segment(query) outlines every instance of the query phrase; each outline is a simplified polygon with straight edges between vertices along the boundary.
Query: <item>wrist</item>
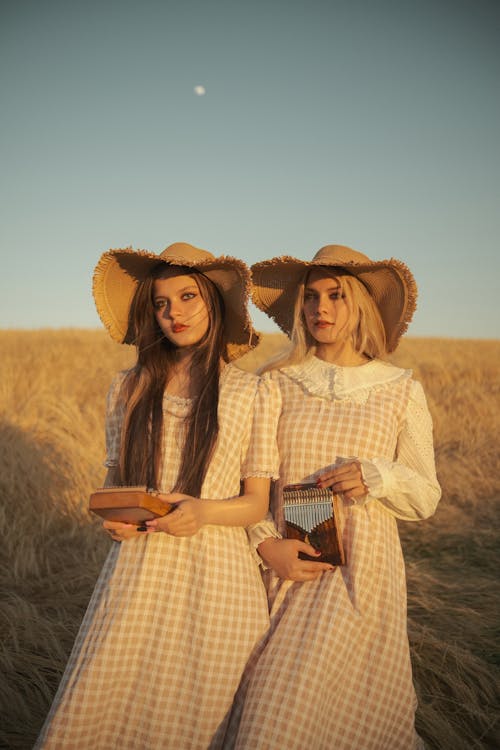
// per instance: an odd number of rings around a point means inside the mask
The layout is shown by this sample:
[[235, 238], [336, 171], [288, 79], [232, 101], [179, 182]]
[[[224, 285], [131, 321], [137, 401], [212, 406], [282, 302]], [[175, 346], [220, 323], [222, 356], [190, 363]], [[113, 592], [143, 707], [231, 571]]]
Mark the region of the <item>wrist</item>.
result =
[[272, 546], [280, 541], [280, 539], [273, 537], [268, 537], [257, 545], [257, 550], [260, 556], [265, 559], [266, 552], [272, 548]]
[[203, 501], [198, 498], [192, 498], [193, 507], [200, 527], [206, 525], [214, 524], [217, 522], [215, 517], [216, 515], [216, 509], [211, 508], [211, 501]]

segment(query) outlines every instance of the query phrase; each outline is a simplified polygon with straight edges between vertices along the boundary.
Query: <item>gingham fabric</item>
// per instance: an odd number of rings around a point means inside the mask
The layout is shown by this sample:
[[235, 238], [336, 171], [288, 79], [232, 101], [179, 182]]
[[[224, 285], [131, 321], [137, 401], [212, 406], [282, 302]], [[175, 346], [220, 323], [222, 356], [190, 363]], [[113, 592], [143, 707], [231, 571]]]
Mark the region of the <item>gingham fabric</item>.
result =
[[[168, 748], [220, 748], [232, 701], [247, 659], [269, 624], [267, 601], [259, 570], [249, 550], [245, 528], [205, 526], [193, 537], [176, 538], [161, 532], [113, 545], [98, 581], [57, 694], [36, 747], [86, 750]], [[240, 476], [276, 476], [275, 437], [265, 428], [270, 400], [262, 395], [256, 377], [229, 364], [222, 373], [219, 409], [219, 440], [202, 489], [201, 498], [229, 498], [240, 494]], [[184, 420], [190, 406], [187, 400], [166, 396], [161, 491], [169, 491], [177, 478]], [[122, 411], [117, 395], [122, 376], [113, 384], [108, 401], [107, 438], [108, 450], [107, 465], [116, 464]]]
[[[414, 729], [416, 700], [412, 679], [407, 630], [405, 570], [395, 518], [378, 499], [371, 497], [360, 505], [344, 501], [342, 527], [348, 566], [326, 573], [313, 582], [280, 581], [271, 572], [268, 583], [272, 622], [267, 641], [255, 667], [255, 657], [249, 665], [238, 694], [224, 747], [244, 750], [408, 750], [423, 746]], [[294, 371], [273, 372], [269, 377], [276, 387], [275, 400], [279, 414], [278, 443], [281, 457], [280, 478], [274, 494], [273, 513], [283, 533], [281, 490], [283, 484], [311, 481], [342, 457], [381, 458], [389, 464], [399, 461], [398, 448], [401, 436], [407, 431], [407, 403], [416, 386], [407, 373], [367, 388], [360, 398], [359, 391], [335, 395], [335, 382], [340, 374], [332, 364], [331, 385], [334, 397], [313, 396]], [[432, 458], [420, 485], [438, 488]], [[405, 467], [417, 481], [421, 460]]]

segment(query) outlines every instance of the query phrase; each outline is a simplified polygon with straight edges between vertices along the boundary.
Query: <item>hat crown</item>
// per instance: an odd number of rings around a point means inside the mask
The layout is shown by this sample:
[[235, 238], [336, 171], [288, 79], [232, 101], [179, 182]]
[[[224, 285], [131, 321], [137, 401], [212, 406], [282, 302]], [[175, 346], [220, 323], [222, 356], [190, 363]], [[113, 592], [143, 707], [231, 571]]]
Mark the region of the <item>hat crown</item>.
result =
[[187, 243], [178, 242], [170, 245], [160, 253], [159, 258], [168, 263], [175, 260], [175, 264], [179, 264], [179, 261], [184, 261], [190, 265], [193, 265], [200, 262], [205, 262], [216, 259], [212, 253], [193, 246]]
[[363, 264], [372, 262], [367, 256], [346, 246], [338, 245], [328, 245], [323, 247], [314, 255], [313, 260], [314, 263], [323, 263], [326, 265], [340, 265], [348, 263], [352, 263]]

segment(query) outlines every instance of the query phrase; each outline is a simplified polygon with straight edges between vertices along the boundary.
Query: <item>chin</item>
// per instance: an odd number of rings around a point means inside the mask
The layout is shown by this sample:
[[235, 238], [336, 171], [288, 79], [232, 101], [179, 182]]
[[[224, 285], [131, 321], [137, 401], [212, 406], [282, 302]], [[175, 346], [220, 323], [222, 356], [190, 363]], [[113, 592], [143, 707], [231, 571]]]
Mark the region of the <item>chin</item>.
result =
[[311, 335], [317, 344], [332, 344], [337, 343], [338, 339], [336, 333], [317, 331], [314, 333], [310, 332]]
[[187, 339], [172, 338], [171, 341], [176, 347], [180, 349], [184, 349], [194, 347], [199, 343], [200, 339], [191, 339], [185, 340]]

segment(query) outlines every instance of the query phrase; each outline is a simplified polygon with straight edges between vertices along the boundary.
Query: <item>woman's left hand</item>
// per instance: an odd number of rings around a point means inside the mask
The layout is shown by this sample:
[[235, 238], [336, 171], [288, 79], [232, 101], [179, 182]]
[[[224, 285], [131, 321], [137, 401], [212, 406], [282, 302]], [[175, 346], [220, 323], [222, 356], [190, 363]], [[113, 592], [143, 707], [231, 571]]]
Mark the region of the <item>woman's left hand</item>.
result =
[[104, 529], [114, 541], [121, 542], [139, 536], [144, 535], [144, 531], [139, 531], [140, 527], [136, 524], [131, 524], [109, 521], [104, 521], [102, 525]]
[[147, 521], [146, 524], [150, 533], [161, 531], [176, 536], [191, 536], [197, 533], [201, 526], [205, 523], [203, 511], [203, 501], [196, 498], [178, 493], [160, 494], [159, 499], [177, 506], [174, 510], [162, 517]]
[[324, 473], [318, 478], [317, 483], [320, 488], [331, 487], [335, 493], [342, 493], [346, 499], [351, 500], [368, 495], [368, 488], [364, 482], [359, 461], [347, 462], [334, 469]]

